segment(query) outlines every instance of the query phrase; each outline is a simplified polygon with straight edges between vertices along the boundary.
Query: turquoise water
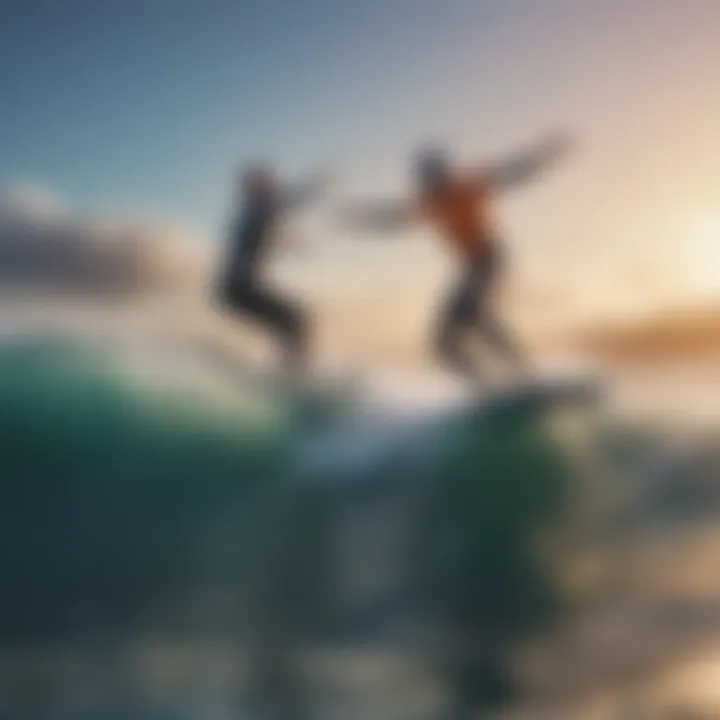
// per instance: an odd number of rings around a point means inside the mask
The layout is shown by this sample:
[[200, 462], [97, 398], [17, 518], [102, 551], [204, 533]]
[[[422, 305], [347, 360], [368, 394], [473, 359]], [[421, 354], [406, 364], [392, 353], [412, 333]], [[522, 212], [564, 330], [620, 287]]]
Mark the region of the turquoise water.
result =
[[[155, 632], [243, 637], [244, 627], [269, 623], [318, 642], [384, 642], [384, 630], [409, 615], [474, 640], [441, 665], [465, 703], [480, 706], [505, 694], [499, 666], [510, 644], [553, 620], [562, 602], [551, 568], [535, 553], [534, 537], [547, 525], [562, 531], [569, 511], [569, 489], [578, 470], [547, 426], [544, 407], [509, 409], [490, 418], [471, 404], [396, 437], [388, 427], [389, 442], [372, 463], [355, 459], [323, 465], [299, 460], [311, 442], [332, 449], [339, 434], [353, 438], [359, 415], [350, 396], [298, 396], [242, 383], [213, 385], [193, 374], [174, 376], [171, 366], [122, 363], [118, 352], [88, 345], [42, 341], [6, 347], [0, 355], [0, 436], [3, 440], [0, 510], [0, 547], [9, 548], [0, 567], [0, 637], [6, 642], [58, 641], [68, 644], [89, 638]], [[382, 562], [388, 562], [387, 580], [354, 597], [349, 591], [364, 565]], [[495, 660], [478, 659], [472, 644], [489, 645]], [[378, 512], [392, 531], [382, 545]], [[223, 609], [197, 600], [224, 597]]]

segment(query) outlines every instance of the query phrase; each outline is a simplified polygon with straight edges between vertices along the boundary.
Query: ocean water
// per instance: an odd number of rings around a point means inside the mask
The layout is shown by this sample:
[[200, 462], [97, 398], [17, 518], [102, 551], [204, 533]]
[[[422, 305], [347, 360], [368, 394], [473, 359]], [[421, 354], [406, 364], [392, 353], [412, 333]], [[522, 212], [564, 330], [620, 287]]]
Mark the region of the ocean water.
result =
[[[569, 555], [582, 544], [577, 527], [586, 527], [585, 488], [605, 470], [597, 458], [602, 412], [591, 402], [568, 408], [541, 400], [495, 408], [470, 400], [399, 411], [351, 386], [291, 391], [188, 352], [42, 335], [6, 343], [0, 351], [0, 433], [2, 449], [0, 603], [0, 713], [7, 718], [154, 717], [325, 717], [434, 717], [442, 711], [460, 719], [510, 703], [520, 691], [510, 658], [515, 649], [567, 616], [574, 601], [560, 579]], [[616, 454], [642, 447], [623, 430]]]

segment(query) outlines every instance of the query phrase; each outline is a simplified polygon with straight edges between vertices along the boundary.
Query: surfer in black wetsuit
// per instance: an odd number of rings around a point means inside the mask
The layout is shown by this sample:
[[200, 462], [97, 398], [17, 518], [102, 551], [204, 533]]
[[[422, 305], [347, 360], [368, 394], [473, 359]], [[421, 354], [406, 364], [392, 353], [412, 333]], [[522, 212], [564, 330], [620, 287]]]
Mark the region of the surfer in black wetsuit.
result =
[[233, 223], [228, 252], [219, 283], [218, 294], [221, 305], [232, 312], [255, 320], [277, 337], [283, 349], [284, 371], [295, 376], [303, 371], [307, 357], [308, 325], [305, 311], [296, 303], [266, 286], [262, 273], [273, 244], [273, 237], [284, 215], [314, 198], [326, 185], [326, 177], [318, 175], [289, 187], [281, 186], [272, 169], [258, 164], [242, 173], [239, 186], [240, 208]]

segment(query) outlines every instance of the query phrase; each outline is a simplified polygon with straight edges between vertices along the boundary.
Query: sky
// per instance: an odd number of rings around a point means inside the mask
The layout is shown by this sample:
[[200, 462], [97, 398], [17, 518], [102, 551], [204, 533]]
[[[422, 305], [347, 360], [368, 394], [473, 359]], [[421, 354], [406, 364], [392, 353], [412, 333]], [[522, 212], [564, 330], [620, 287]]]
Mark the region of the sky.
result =
[[[502, 223], [526, 286], [549, 295], [561, 291], [621, 307], [643, 299], [720, 289], [720, 42], [720, 4], [713, 0], [249, 0], [1, 0], [0, 13], [0, 185], [26, 184], [55, 191], [81, 212], [140, 215], [172, 220], [217, 240], [227, 218], [233, 172], [244, 159], [267, 156], [292, 176], [326, 163], [336, 167], [343, 193], [372, 195], [406, 190], [408, 155], [419, 141], [447, 139], [462, 160], [495, 159], [557, 126], [573, 129], [579, 141], [577, 155], [539, 186], [509, 199], [501, 207]], [[373, 248], [363, 266], [392, 285], [398, 262], [420, 281], [440, 262], [436, 251], [422, 242], [414, 250], [406, 243], [382, 256]]]

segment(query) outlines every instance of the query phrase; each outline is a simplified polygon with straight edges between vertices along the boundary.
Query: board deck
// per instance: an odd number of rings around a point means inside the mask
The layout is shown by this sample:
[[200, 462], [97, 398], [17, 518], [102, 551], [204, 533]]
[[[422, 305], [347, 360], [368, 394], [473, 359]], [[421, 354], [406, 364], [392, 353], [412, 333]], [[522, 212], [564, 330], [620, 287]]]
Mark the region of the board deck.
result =
[[482, 388], [477, 391], [477, 402], [489, 411], [527, 407], [568, 405], [581, 404], [596, 400], [600, 395], [601, 385], [599, 378], [587, 376], [583, 377], [557, 377], [549, 378], [537, 377], [499, 388]]

